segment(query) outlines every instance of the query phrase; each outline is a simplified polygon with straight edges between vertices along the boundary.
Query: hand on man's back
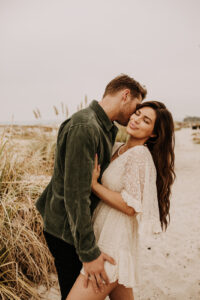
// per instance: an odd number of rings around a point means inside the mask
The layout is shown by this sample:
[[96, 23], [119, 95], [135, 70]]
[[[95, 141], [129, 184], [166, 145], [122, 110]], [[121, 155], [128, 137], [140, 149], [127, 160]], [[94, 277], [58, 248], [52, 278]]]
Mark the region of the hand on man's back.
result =
[[88, 280], [91, 280], [92, 285], [96, 293], [103, 291], [104, 287], [104, 284], [109, 284], [109, 280], [107, 275], [104, 269], [104, 262], [107, 261], [112, 264], [116, 264], [113, 258], [108, 255], [104, 253], [101, 253], [101, 254], [97, 259], [90, 262], [87, 262], [83, 263], [85, 273], [84, 286], [87, 287], [88, 285]]

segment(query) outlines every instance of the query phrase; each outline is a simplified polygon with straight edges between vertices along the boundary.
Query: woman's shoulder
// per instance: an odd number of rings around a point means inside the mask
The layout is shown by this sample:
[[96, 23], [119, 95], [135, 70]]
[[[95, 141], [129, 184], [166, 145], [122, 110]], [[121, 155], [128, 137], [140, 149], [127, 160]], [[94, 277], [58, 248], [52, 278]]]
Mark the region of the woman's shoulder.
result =
[[139, 156], [144, 157], [148, 156], [150, 153], [150, 152], [147, 146], [145, 145], [137, 145], [135, 146], [134, 146], [128, 150], [130, 154], [134, 156], [135, 155]]
[[129, 159], [131, 159], [137, 162], [138, 163], [153, 163], [153, 159], [150, 151], [146, 145], [138, 145], [133, 147], [128, 150], [129, 152]]
[[[126, 160], [130, 161], [134, 161], [139, 163], [140, 162], [153, 162], [153, 159], [150, 151], [146, 145], [136, 145], [126, 151], [124, 154], [126, 158]], [[115, 142], [115, 143], [112, 149], [112, 156], [124, 143], [122, 142]]]

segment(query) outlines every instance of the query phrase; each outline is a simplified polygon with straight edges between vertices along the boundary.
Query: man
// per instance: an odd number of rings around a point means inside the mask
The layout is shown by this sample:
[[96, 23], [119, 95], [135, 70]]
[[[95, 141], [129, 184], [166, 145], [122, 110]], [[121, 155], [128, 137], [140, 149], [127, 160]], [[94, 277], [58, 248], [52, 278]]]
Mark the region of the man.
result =
[[44, 222], [44, 234], [49, 248], [53, 256], [54, 256], [62, 298], [62, 300], [66, 298], [78, 275], [83, 264], [86, 275], [86, 287], [89, 276], [92, 278], [92, 283], [95, 290], [99, 290], [104, 281], [108, 282], [107, 276], [104, 270], [104, 260], [114, 263], [113, 259], [104, 253], [101, 253], [95, 240], [91, 218], [93, 212], [99, 200], [95, 195], [91, 193], [91, 180], [95, 156], [96, 152], [101, 166], [101, 175], [110, 162], [112, 149], [117, 133], [117, 129], [113, 122], [116, 121], [122, 125], [126, 125], [131, 115], [136, 110], [136, 105], [142, 101], [146, 95], [146, 91], [138, 82], [126, 75], [120, 75], [112, 80], [106, 87], [103, 98], [100, 102], [93, 101], [89, 107], [78, 112], [61, 124], [58, 134], [53, 176], [50, 182], [38, 200], [36, 206], [43, 218]]

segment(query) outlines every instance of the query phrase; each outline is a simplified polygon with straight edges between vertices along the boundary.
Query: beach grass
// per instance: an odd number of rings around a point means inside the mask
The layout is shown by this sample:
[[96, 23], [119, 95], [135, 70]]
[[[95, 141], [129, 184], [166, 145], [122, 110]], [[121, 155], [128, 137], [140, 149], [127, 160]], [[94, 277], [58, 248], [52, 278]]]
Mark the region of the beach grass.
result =
[[[16, 133], [10, 134], [10, 128], [1, 135], [0, 145], [0, 197], [1, 201], [0, 214], [0, 299], [41, 299], [34, 286], [42, 284], [49, 288], [51, 285], [49, 274], [55, 272], [53, 260], [46, 246], [42, 232], [42, 220], [35, 208], [34, 203], [45, 187], [52, 171], [55, 145], [55, 137], [47, 134], [42, 130], [29, 140], [16, 138]], [[27, 129], [24, 129], [24, 135], [28, 135]]]

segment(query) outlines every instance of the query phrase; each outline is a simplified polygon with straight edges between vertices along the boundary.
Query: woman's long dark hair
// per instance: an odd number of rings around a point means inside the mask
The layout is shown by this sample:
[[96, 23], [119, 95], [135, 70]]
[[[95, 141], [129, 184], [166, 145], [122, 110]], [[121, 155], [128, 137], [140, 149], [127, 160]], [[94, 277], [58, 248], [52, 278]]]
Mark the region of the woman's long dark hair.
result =
[[173, 182], [175, 178], [174, 165], [174, 158], [175, 160], [174, 149], [175, 142], [174, 133], [174, 125], [173, 118], [171, 114], [163, 103], [156, 101], [147, 101], [136, 106], [136, 110], [145, 107], [151, 107], [156, 113], [156, 119], [153, 132], [156, 136], [152, 138], [149, 138], [146, 142], [147, 146], [151, 153], [157, 170], [157, 188], [159, 208], [160, 216], [160, 220], [162, 229], [166, 229], [170, 221], [170, 212], [169, 214], [170, 206], [170, 201], [171, 187]]

